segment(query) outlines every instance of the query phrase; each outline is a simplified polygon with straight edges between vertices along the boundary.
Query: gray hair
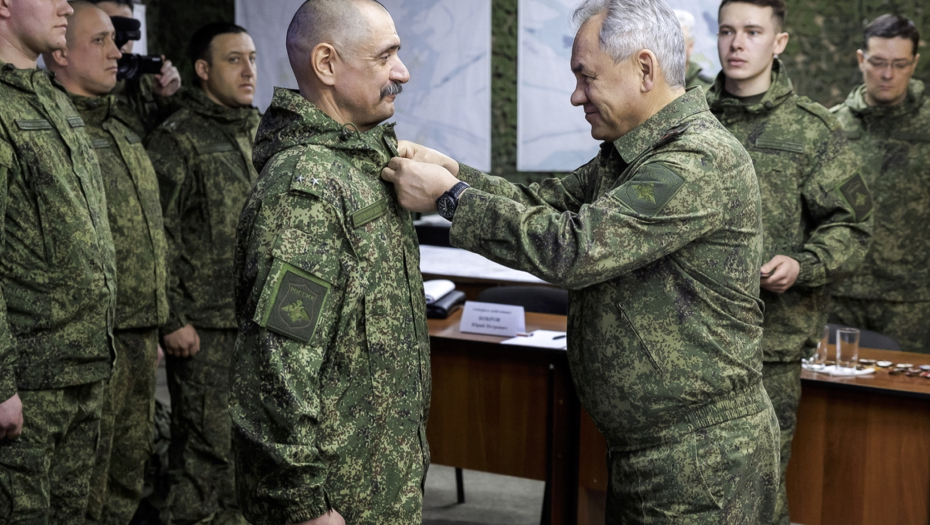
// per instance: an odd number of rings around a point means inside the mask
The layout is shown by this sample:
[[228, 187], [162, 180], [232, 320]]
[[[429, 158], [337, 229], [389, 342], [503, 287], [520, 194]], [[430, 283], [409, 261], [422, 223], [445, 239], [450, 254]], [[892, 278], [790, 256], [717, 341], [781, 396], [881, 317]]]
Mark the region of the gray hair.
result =
[[681, 26], [683, 33], [687, 34], [686, 41], [693, 42], [695, 39], [693, 31], [695, 23], [695, 17], [690, 12], [678, 9], [674, 9], [673, 11]]
[[302, 61], [316, 45], [326, 42], [344, 48], [354, 46], [368, 29], [368, 22], [358, 7], [366, 2], [384, 7], [378, 0], [307, 0], [298, 9], [291, 21], [286, 34], [286, 46], [293, 68], [295, 59]]
[[686, 67], [685, 44], [681, 26], [671, 9], [664, 0], [586, 0], [574, 11], [573, 20], [574, 25], [579, 28], [591, 18], [602, 13], [606, 14], [599, 36], [601, 49], [607, 52], [617, 63], [628, 58], [638, 51], [644, 49], [652, 51], [656, 56], [667, 83], [672, 87], [684, 87]]

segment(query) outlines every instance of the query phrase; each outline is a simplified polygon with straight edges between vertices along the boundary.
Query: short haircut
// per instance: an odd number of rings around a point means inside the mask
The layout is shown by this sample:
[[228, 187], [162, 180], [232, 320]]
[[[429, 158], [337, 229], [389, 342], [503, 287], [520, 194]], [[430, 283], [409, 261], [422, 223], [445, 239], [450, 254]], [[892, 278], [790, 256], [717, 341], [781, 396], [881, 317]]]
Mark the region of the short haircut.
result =
[[689, 12], [675, 8], [673, 11], [681, 26], [683, 33], [687, 33], [686, 41], [695, 41], [694, 33], [695, 17]]
[[248, 33], [246, 29], [237, 25], [225, 22], [213, 22], [205, 25], [198, 29], [192, 36], [188, 46], [187, 53], [189, 60], [193, 66], [198, 60], [204, 60], [210, 63], [210, 47], [214, 39], [218, 36], [225, 34], [233, 34]]
[[307, 0], [298, 8], [287, 29], [286, 48], [292, 67], [297, 71], [295, 60], [302, 61], [298, 56], [308, 56], [311, 50], [321, 43], [329, 43], [338, 47], [354, 45], [356, 39], [366, 31], [368, 22], [357, 6], [366, 2], [385, 7], [376, 0]]
[[616, 63], [628, 58], [640, 50], [647, 49], [654, 53], [670, 87], [681, 87], [685, 85], [686, 62], [684, 38], [680, 23], [671, 9], [664, 0], [585, 0], [574, 12], [573, 21], [578, 29], [591, 18], [601, 14], [606, 14], [599, 34], [600, 48], [608, 53]]
[[912, 55], [916, 55], [918, 49], [920, 38], [919, 30], [913, 21], [903, 16], [889, 14], [885, 14], [878, 17], [869, 23], [864, 30], [864, 38], [863, 49], [868, 50], [868, 45], [869, 39], [873, 37], [884, 38], [892, 38], [899, 37], [911, 40], [913, 47]]
[[134, 8], [135, 0], [86, 0], [94, 5], [104, 2], [108, 2], [129, 7], [132, 11]]
[[784, 29], [787, 15], [787, 6], [785, 0], [722, 0], [722, 1], [718, 9], [718, 20], [719, 18], [719, 14], [723, 7], [729, 4], [738, 3], [744, 3], [754, 5], [761, 7], [771, 7], [773, 11], [773, 15], [777, 22], [777, 30]]

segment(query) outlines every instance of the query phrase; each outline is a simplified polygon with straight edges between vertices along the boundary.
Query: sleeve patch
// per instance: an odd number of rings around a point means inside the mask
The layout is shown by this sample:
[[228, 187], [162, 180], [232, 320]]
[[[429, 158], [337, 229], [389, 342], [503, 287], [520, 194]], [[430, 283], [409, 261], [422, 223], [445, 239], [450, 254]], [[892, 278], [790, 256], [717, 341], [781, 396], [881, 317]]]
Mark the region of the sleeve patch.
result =
[[285, 262], [276, 259], [271, 269], [268, 286], [272, 287], [260, 325], [272, 331], [304, 343], [309, 343], [314, 334], [331, 288], [330, 284]]
[[873, 208], [873, 204], [871, 196], [859, 173], [849, 179], [838, 188], [843, 198], [853, 210], [857, 220], [861, 221], [867, 217]]
[[683, 178], [662, 164], [649, 164], [641, 170], [628, 182], [619, 188], [616, 194], [619, 200], [639, 214], [651, 217], [659, 213], [675, 194], [684, 182]]

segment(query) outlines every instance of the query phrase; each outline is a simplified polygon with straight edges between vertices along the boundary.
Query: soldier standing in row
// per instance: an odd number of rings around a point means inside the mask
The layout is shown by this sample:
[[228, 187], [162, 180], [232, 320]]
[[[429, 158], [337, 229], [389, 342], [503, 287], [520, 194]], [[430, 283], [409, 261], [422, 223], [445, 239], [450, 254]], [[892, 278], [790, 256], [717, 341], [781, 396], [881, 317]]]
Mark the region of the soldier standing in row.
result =
[[703, 74], [701, 66], [697, 63], [691, 60], [694, 48], [695, 42], [694, 30], [695, 20], [693, 15], [686, 11], [676, 9], [674, 12], [681, 25], [681, 29], [685, 40], [687, 68], [685, 78], [686, 88], [698, 86], [706, 91], [713, 84], [713, 78]]
[[765, 305], [763, 347], [763, 380], [778, 417], [781, 435], [780, 462], [780, 486], [776, 511], [766, 523], [789, 524], [785, 479], [801, 393], [801, 359], [808, 357], [821, 339], [827, 315], [828, 285], [852, 271], [866, 257], [871, 233], [871, 199], [838, 121], [824, 107], [795, 93], [783, 63], [775, 57], [783, 51], [790, 35], [782, 31], [786, 14], [785, 0], [724, 0], [719, 10], [718, 50], [723, 68], [706, 98], [713, 113], [747, 150], [753, 161], [762, 199], [765, 262], [760, 271], [761, 297]]
[[63, 88], [35, 66], [38, 55], [64, 48], [70, 7], [65, 0], [0, 1], [0, 160], [0, 401], [0, 514], [11, 523], [50, 524], [82, 524], [84, 519], [89, 481], [94, 464], [105, 382], [109, 378], [114, 357], [112, 337], [116, 302], [115, 255], [108, 222], [103, 180], [84, 123]]
[[762, 213], [757, 181], [746, 149], [709, 113], [702, 89], [685, 90], [684, 43], [677, 19], [664, 1], [588, 0], [575, 13], [581, 27], [575, 38], [571, 64], [577, 83], [571, 103], [583, 107], [594, 138], [603, 141], [598, 157], [565, 177], [523, 187], [478, 172], [424, 147], [402, 142], [399, 149], [407, 158], [394, 158], [382, 176], [394, 183], [402, 205], [416, 211], [435, 210], [451, 221], [451, 242], [511, 268], [521, 269], [569, 290], [568, 357], [581, 402], [608, 441], [607, 523], [682, 523], [716, 524], [761, 523], [772, 515], [778, 480], [778, 425], [762, 381], [762, 319], [758, 272], [763, 263]]
[[44, 55], [44, 63], [71, 94], [71, 99], [84, 121], [98, 159], [105, 184], [109, 222], [116, 250], [118, 285], [115, 338], [117, 357], [112, 376], [105, 390], [99, 443], [87, 510], [87, 523], [129, 524], [141, 499], [145, 465], [153, 450], [152, 433], [156, 381], [155, 374], [159, 326], [167, 320], [166, 277], [166, 248], [156, 174], [139, 137], [121, 117], [126, 113], [117, 111], [115, 97], [109, 94], [116, 82], [116, 62], [121, 55], [114, 42], [114, 28], [106, 13], [87, 2], [71, 2], [75, 12], [69, 19], [66, 48]]
[[[174, 96], [181, 87], [181, 78], [177, 68], [162, 55], [163, 62], [161, 72], [156, 75], [145, 74], [135, 78], [119, 80], [111, 92], [116, 97], [117, 105], [115, 110], [119, 112], [121, 120], [128, 123], [136, 134], [144, 138], [159, 124], [181, 107]], [[111, 17], [134, 18], [135, 0], [89, 0]], [[125, 54], [133, 52], [134, 41], [130, 40], [119, 50]]]
[[235, 501], [233, 458], [231, 452], [231, 425], [227, 408], [229, 369], [237, 332], [234, 303], [233, 257], [238, 216], [258, 176], [252, 165], [252, 146], [260, 113], [251, 104], [254, 96], [256, 51], [250, 35], [242, 27], [216, 22], [199, 29], [191, 39], [189, 54], [200, 84], [178, 95], [184, 107], [159, 126], [152, 134], [147, 147], [159, 179], [169, 253], [169, 320], [162, 330], [172, 407], [171, 446], [169, 453], [169, 473], [171, 485], [167, 503], [168, 524], [175, 525], [211, 522], [215, 524], [244, 523]]
[[378, 175], [397, 150], [393, 125], [378, 125], [393, 114], [395, 97], [410, 75], [398, 56], [400, 41], [389, 13], [372, 0], [309, 0], [298, 11], [288, 29], [287, 50], [300, 92], [277, 88], [271, 107], [263, 118], [255, 148], [255, 163], [263, 173], [241, 216], [236, 259], [238, 311], [241, 327], [233, 375], [231, 411], [234, 421], [238, 495], [247, 519], [256, 525], [310, 524], [319, 525], [405, 525], [421, 523], [423, 486], [430, 459], [425, 430], [430, 396], [429, 343], [417, 242], [411, 214], [399, 206], [394, 192]]
[[917, 52], [920, 35], [913, 21], [897, 15], [882, 15], [865, 28], [863, 47], [857, 55], [864, 82], [852, 90], [845, 102], [831, 109], [841, 122], [875, 199], [875, 233], [873, 243], [865, 262], [856, 273], [833, 290], [834, 301], [830, 322], [881, 332], [897, 341], [903, 351], [930, 353], [930, 258], [930, 231], [926, 226], [930, 221], [930, 100], [923, 82], [912, 78], [920, 56]]

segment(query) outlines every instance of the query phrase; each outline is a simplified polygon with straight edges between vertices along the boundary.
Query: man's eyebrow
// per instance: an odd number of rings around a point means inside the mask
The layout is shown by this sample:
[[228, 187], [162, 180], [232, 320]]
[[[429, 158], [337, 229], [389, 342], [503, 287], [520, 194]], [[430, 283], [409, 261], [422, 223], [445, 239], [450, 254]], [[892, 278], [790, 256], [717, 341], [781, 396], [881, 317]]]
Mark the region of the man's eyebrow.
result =
[[392, 51], [399, 51], [401, 48], [401, 44], [397, 43], [398, 44], [391, 44], [383, 48], [375, 54], [379, 56], [387, 52]]

